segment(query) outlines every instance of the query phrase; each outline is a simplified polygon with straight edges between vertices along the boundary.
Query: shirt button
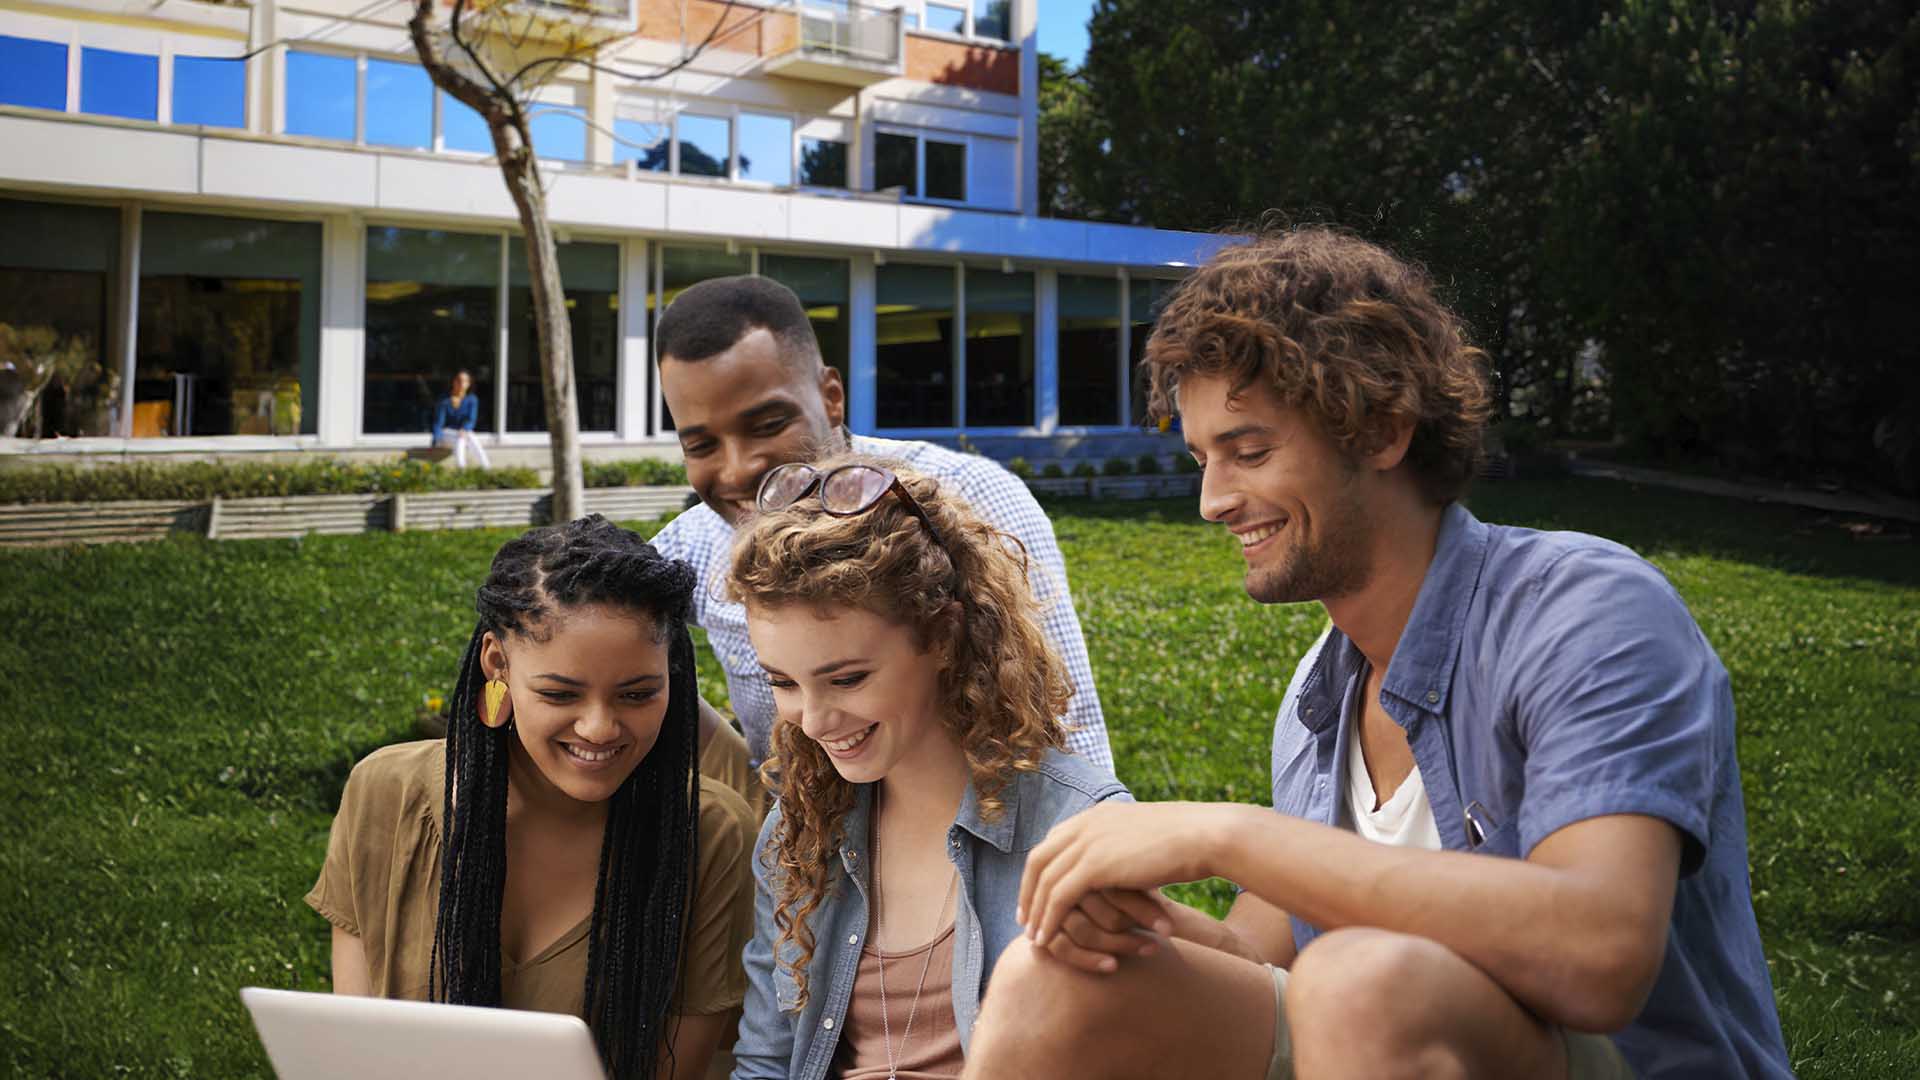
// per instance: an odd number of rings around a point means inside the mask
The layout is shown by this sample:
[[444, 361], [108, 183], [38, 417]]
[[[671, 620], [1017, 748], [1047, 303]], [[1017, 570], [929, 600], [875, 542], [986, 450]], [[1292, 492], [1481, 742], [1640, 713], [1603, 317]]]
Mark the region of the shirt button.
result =
[[822, 1027], [830, 1030], [834, 1025], [834, 1020], [830, 1017], [823, 1019]]
[[848, 941], [849, 944], [857, 944], [858, 939], [856, 934], [850, 934]]
[[1437, 690], [1429, 690], [1427, 693], [1426, 698], [1429, 703], [1436, 703], [1440, 700], [1440, 696]]

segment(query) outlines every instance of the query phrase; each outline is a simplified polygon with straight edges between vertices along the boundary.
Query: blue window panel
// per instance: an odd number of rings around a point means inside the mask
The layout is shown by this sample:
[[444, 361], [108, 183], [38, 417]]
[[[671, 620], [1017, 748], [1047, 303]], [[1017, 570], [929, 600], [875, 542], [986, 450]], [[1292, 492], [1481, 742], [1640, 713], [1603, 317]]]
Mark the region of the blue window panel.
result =
[[485, 120], [478, 112], [452, 96], [442, 93], [442, 129], [444, 149], [491, 155], [495, 151], [491, 135]]
[[0, 103], [46, 109], [64, 110], [66, 106], [68, 48], [66, 44], [4, 35], [0, 35]]
[[738, 122], [739, 179], [762, 182], [780, 186], [790, 186], [793, 181], [793, 125], [790, 118], [742, 113]]
[[157, 120], [159, 64], [155, 56], [83, 47], [81, 77], [81, 112], [146, 120]]
[[566, 161], [583, 161], [586, 157], [586, 128], [584, 112], [575, 108], [536, 104], [532, 112], [530, 127], [536, 155], [542, 159]]
[[173, 68], [172, 119], [174, 123], [239, 128], [245, 127], [245, 65], [244, 61], [186, 56], [175, 56]]
[[432, 146], [432, 105], [434, 88], [430, 77], [420, 65], [370, 58], [367, 62], [366, 85], [366, 143], [378, 145], [427, 149]]
[[954, 7], [944, 4], [928, 3], [925, 7], [925, 24], [928, 29], [953, 34], [961, 34], [965, 33], [966, 9], [959, 7]]
[[728, 174], [730, 150], [730, 122], [729, 118], [685, 113], [678, 118], [680, 174], [725, 178]]
[[666, 172], [669, 167], [670, 143], [671, 133], [669, 124], [617, 119], [614, 126], [616, 138], [614, 149], [616, 165], [634, 160], [639, 171]]
[[286, 132], [291, 134], [346, 141], [355, 139], [357, 81], [356, 64], [352, 58], [288, 51], [286, 67]]
[[977, 36], [1011, 42], [1011, 16], [1009, 0], [974, 0], [974, 31]]

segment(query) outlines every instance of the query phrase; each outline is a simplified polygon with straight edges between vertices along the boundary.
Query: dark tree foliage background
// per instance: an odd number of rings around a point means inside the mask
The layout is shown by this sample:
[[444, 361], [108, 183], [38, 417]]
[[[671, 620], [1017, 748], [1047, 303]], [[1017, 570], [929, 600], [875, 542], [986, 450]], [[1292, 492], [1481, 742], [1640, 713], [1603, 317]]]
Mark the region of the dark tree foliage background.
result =
[[1040, 168], [1046, 213], [1202, 230], [1307, 222], [1336, 222], [1426, 263], [1492, 355], [1509, 440], [1610, 436], [1643, 455], [1775, 475], [1877, 482], [1911, 492], [1920, 484], [1920, 333], [1920, 8], [1891, 0], [1640, 0], [1229, 3], [1212, 0], [1098, 0], [1081, 72], [1043, 57]]

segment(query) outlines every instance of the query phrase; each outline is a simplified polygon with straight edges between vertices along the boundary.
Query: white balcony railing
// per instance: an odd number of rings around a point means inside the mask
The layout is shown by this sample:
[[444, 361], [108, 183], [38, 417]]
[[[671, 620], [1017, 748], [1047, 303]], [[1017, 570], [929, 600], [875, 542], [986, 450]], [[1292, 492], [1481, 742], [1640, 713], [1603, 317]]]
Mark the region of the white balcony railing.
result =
[[795, 5], [799, 10], [799, 49], [820, 56], [838, 57], [886, 66], [898, 65], [901, 57], [902, 37], [902, 14], [899, 8], [879, 8], [847, 1], [842, 3], [802, 3]]

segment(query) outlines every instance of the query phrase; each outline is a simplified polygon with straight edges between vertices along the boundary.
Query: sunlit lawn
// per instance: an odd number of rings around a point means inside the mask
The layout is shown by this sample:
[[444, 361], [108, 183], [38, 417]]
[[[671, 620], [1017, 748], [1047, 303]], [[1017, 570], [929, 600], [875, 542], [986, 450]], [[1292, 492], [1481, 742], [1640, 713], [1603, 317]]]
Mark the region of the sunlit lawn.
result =
[[[0, 796], [0, 1057], [15, 1076], [259, 1076], [266, 1068], [234, 993], [243, 984], [326, 988], [326, 926], [299, 901], [317, 870], [340, 785], [351, 762], [378, 745], [408, 738], [421, 695], [446, 688], [471, 625], [471, 593], [503, 531], [211, 543], [191, 538], [134, 547], [0, 552], [0, 745], [7, 747]], [[1489, 484], [1472, 501], [1488, 520], [1600, 532], [1648, 554], [1673, 578], [1731, 671], [1738, 700], [1755, 895], [1795, 1066], [1803, 1077], [1920, 1076], [1920, 801], [1920, 558], [1911, 539], [1859, 540], [1812, 514], [1590, 482]], [[1261, 608], [1242, 594], [1236, 550], [1184, 502], [1053, 505], [1123, 778], [1141, 798], [1266, 800], [1272, 716], [1293, 661], [1323, 625], [1318, 607]], [[717, 699], [725, 688], [709, 664], [702, 684]], [[1219, 886], [1188, 893], [1218, 905]]]

